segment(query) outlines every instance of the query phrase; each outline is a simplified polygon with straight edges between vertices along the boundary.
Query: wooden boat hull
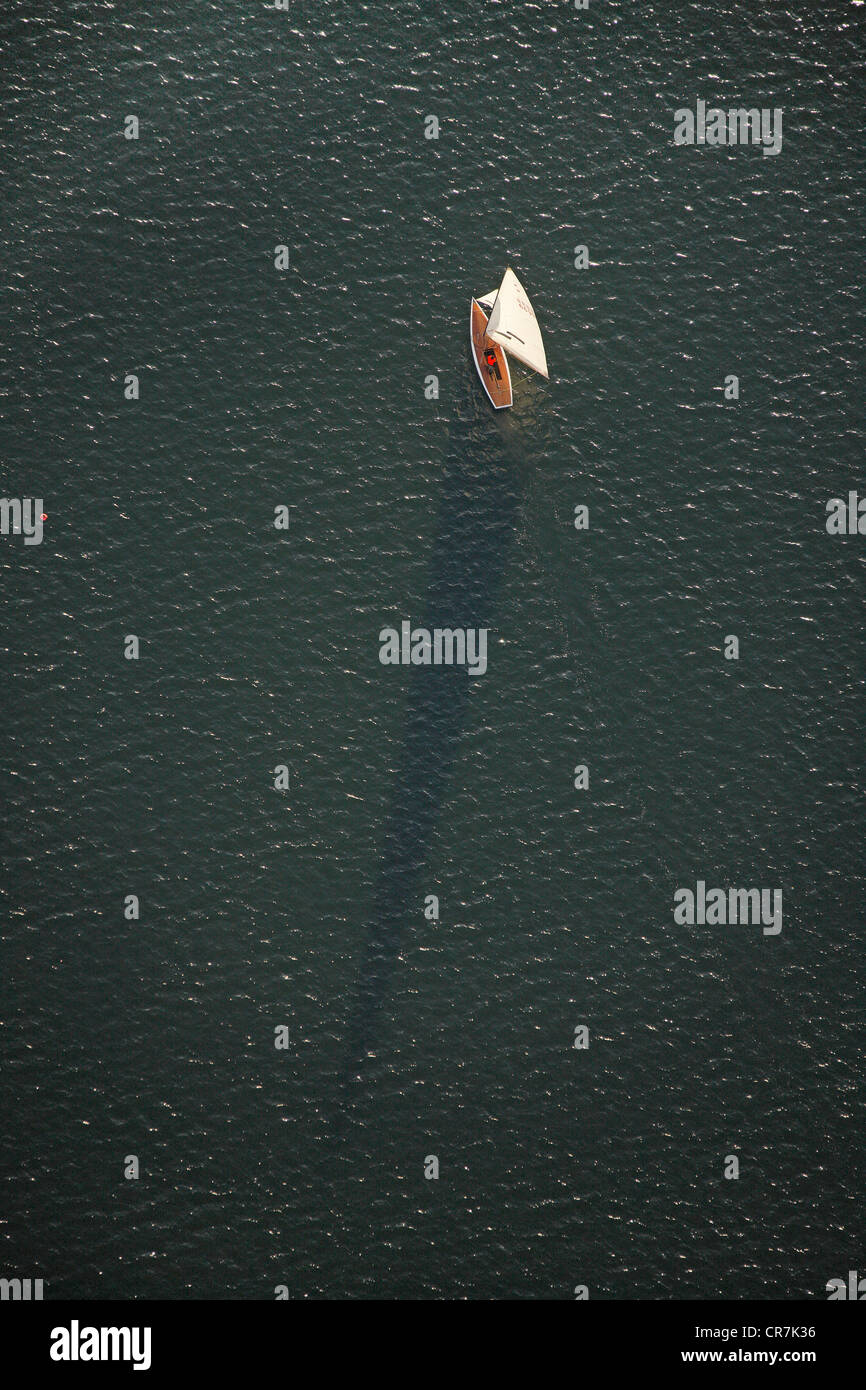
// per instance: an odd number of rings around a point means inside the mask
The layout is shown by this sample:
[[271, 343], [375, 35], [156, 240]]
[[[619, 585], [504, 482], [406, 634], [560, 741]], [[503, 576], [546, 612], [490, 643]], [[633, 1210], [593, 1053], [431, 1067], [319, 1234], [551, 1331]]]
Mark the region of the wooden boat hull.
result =
[[491, 403], [497, 409], [505, 409], [513, 404], [511, 381], [507, 358], [501, 346], [486, 336], [487, 316], [474, 297], [471, 302], [470, 319], [470, 342], [472, 354], [480, 380]]

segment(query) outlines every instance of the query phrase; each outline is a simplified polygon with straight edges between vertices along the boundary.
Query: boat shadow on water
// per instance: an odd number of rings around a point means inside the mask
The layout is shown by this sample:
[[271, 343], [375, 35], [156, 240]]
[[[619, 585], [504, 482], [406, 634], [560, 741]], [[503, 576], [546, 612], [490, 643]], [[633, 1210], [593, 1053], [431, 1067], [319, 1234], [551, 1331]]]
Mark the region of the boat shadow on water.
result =
[[[383, 1006], [389, 1002], [397, 958], [411, 930], [421, 919], [423, 900], [419, 878], [445, 800], [449, 778], [463, 733], [470, 682], [483, 677], [469, 675], [466, 666], [411, 666], [403, 743], [385, 825], [382, 858], [354, 1008], [349, 1025], [341, 1089], [343, 1103], [364, 1094], [383, 1063], [375, 1058]], [[519, 409], [495, 415], [474, 382], [449, 426], [441, 499], [424, 612], [417, 625], [429, 628], [488, 628], [495, 644], [497, 597], [526, 489], [537, 442], [530, 427], [534, 394], [532, 387], [516, 395]]]

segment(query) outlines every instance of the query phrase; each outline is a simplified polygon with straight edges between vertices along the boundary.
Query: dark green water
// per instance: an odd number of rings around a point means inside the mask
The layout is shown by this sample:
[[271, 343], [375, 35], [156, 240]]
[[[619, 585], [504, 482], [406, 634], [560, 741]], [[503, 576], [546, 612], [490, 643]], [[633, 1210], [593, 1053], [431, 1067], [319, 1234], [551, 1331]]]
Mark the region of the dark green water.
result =
[[[288, 14], [244, 2], [131, 6], [88, 1], [56, 11], [15, 5], [2, 16], [2, 495], [44, 499], [43, 544], [0, 536], [3, 589], [2, 1273], [46, 1278], [46, 1297], [271, 1298], [280, 1284], [294, 1297], [570, 1299], [578, 1283], [597, 1298], [825, 1298], [825, 1282], [862, 1266], [864, 537], [827, 535], [826, 501], [866, 487], [864, 471], [862, 7], [599, 3], [292, 5]], [[546, 342], [549, 384], [515, 366], [516, 408], [495, 418], [483, 399], [466, 349], [469, 295], [489, 290], [510, 262], [531, 294]], [[487, 674], [381, 665], [379, 629], [402, 621], [490, 628]], [[784, 108], [782, 151], [673, 146], [674, 111], [707, 104]], [[783, 890], [783, 927], [675, 925], [672, 895], [697, 882]], [[140, 637], [140, 660], [123, 659], [125, 635]], [[129, 893], [140, 895], [140, 921], [123, 919]], [[122, 138], [127, 114], [140, 117], [139, 141]], [[292, 509], [288, 533], [272, 525], [279, 504]], [[122, 394], [128, 372], [140, 376], [140, 400]], [[273, 789], [277, 765], [291, 768], [289, 791]], [[727, 374], [740, 377], [740, 400], [724, 400]], [[574, 790], [576, 764], [589, 765], [589, 790]]]

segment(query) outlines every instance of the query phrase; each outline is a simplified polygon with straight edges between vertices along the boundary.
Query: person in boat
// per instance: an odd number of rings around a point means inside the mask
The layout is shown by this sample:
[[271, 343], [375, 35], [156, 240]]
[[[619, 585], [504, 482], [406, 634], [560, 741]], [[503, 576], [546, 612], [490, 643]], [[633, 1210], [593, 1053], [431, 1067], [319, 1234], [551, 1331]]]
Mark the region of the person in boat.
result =
[[489, 347], [485, 351], [485, 358], [489, 374], [494, 375], [501, 380], [501, 374], [498, 367], [498, 363], [495, 351]]

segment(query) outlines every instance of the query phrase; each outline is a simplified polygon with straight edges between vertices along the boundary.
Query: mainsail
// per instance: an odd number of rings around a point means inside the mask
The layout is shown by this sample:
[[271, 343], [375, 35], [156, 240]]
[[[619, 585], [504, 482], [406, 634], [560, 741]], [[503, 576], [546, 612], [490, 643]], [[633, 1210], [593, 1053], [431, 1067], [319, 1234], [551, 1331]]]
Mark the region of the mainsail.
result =
[[501, 283], [487, 326], [487, 335], [499, 343], [510, 353], [544, 376], [548, 377], [546, 358], [539, 327], [530, 302], [522, 285], [512, 270], [508, 267]]

